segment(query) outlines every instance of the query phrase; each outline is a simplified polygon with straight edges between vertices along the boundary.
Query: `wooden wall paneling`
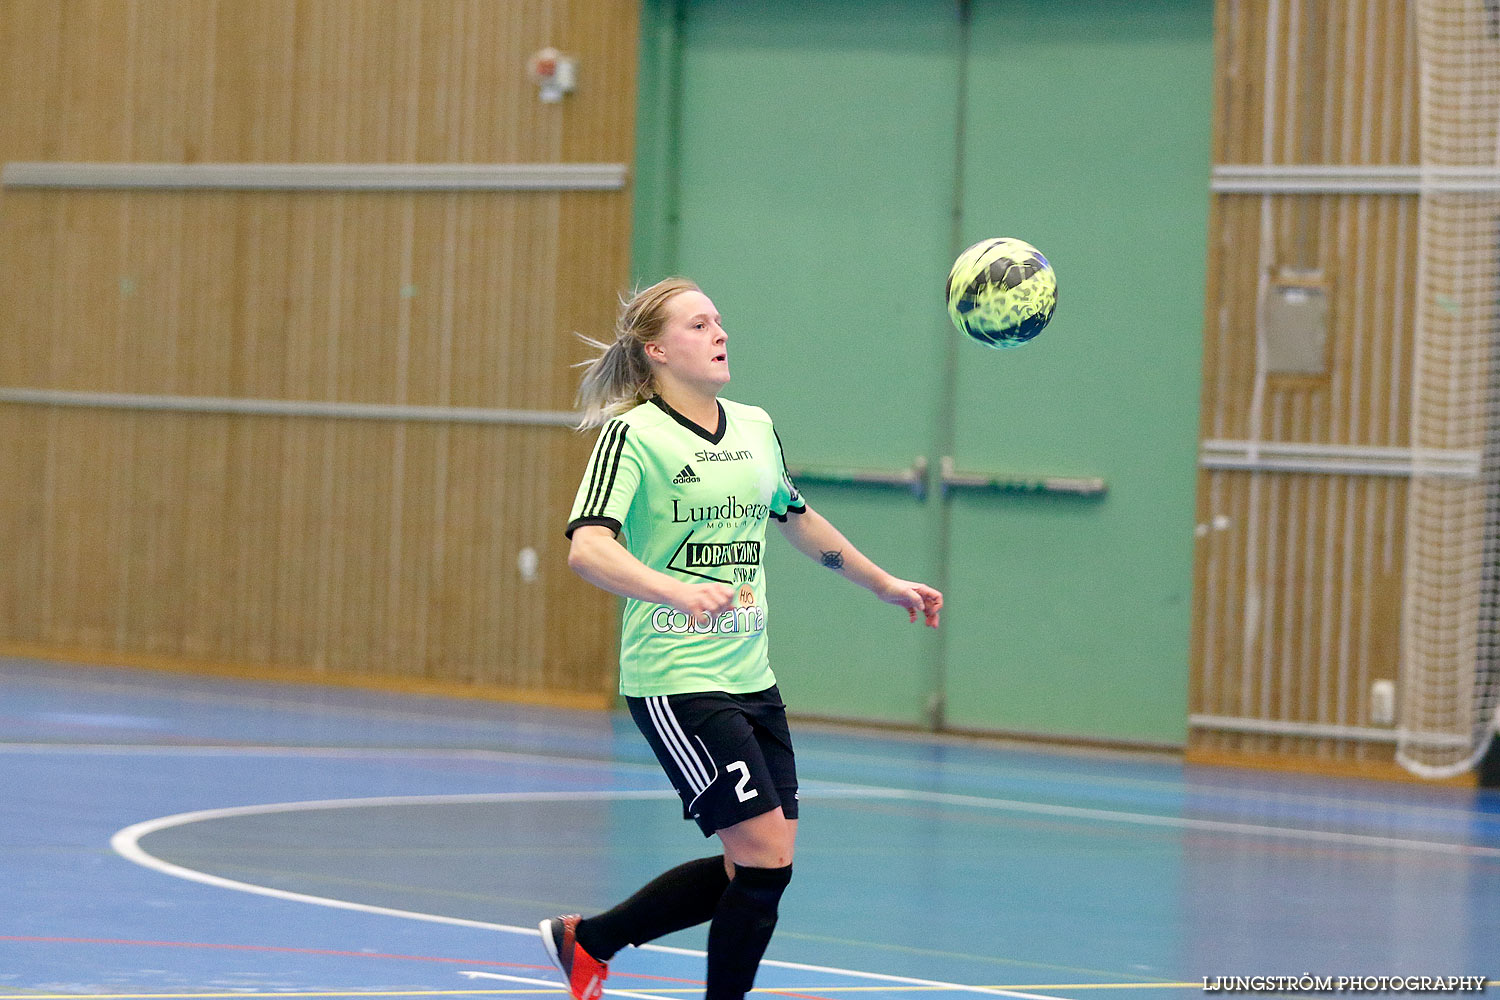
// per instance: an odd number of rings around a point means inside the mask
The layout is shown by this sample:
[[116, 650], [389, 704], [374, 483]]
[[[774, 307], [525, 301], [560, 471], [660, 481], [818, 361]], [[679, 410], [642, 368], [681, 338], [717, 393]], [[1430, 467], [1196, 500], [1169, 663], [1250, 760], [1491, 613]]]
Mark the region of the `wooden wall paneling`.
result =
[[35, 408], [0, 404], [0, 476], [11, 488], [0, 490], [0, 550], [7, 554], [0, 562], [0, 634], [20, 636], [33, 643], [39, 640], [37, 630], [42, 620], [42, 589], [38, 584], [42, 576], [44, 561], [45, 494], [46, 470], [44, 440], [47, 414]]
[[504, 505], [506, 488], [518, 463], [517, 432], [510, 427], [500, 427], [477, 438], [478, 459], [476, 470], [478, 478], [473, 487], [479, 500], [469, 534], [477, 549], [479, 585], [471, 599], [477, 601], [473, 614], [475, 625], [472, 653], [476, 675], [483, 682], [496, 684], [507, 672], [516, 670], [516, 665], [502, 663], [500, 659], [501, 635], [515, 628], [510, 607], [500, 581], [504, 572], [506, 522], [518, 515]]
[[[112, 68], [119, 76], [119, 86], [113, 99], [100, 94], [89, 106], [119, 121], [120, 140], [113, 147], [92, 149], [83, 155], [60, 154], [55, 159], [70, 160], [187, 162], [188, 151], [193, 148], [190, 122], [202, 109], [189, 110], [189, 105], [201, 105], [202, 96], [193, 83], [203, 82], [202, 61], [185, 42], [189, 26], [203, 31], [202, 10], [179, 19], [163, 19], [156, 7], [135, 3], [107, 5], [96, 2], [89, 4], [64, 5], [75, 11], [108, 6], [122, 18], [112, 45], [94, 47], [82, 57], [102, 67]], [[98, 130], [78, 129], [78, 138], [98, 137]], [[65, 27], [64, 37], [76, 42], [78, 35]]]
[[599, 6], [584, 0], [568, 0], [557, 5], [559, 47], [577, 55], [579, 62], [578, 90], [568, 98], [568, 121], [558, 153], [564, 161], [593, 162], [628, 162], [633, 158], [637, 76], [638, 5], [622, 4]]
[[[558, 230], [565, 216], [564, 195], [549, 192], [526, 196], [518, 216], [517, 239], [501, 251], [511, 258], [507, 271], [515, 281], [507, 323], [494, 331], [498, 349], [492, 369], [495, 396], [523, 408], [536, 408], [546, 395], [544, 386], [562, 374], [545, 365], [546, 346], [555, 336], [559, 319], [557, 300], [564, 276], [572, 275], [572, 262], [561, 256]], [[534, 373], [546, 373], [539, 379]]]
[[1246, 316], [1253, 322], [1258, 275], [1257, 260], [1261, 211], [1260, 198], [1242, 195], [1214, 197], [1212, 204], [1220, 208], [1222, 230], [1214, 235], [1211, 267], [1216, 295], [1207, 308], [1212, 318], [1206, 354], [1213, 366], [1205, 369], [1202, 412], [1207, 423], [1206, 432], [1215, 438], [1239, 440], [1248, 437], [1254, 380], [1235, 374], [1253, 370], [1256, 363], [1256, 343], [1253, 325], [1247, 326]]
[[[185, 561], [185, 609], [183, 654], [198, 659], [211, 659], [222, 649], [227, 616], [233, 612], [225, 580], [230, 568], [225, 504], [231, 485], [228, 478], [229, 416], [205, 413], [187, 421], [184, 491], [177, 495], [177, 517], [190, 558]], [[223, 279], [237, 268], [228, 193], [167, 194], [182, 203], [180, 242], [186, 251], [180, 259], [175, 355], [177, 366], [175, 391], [187, 395], [219, 395], [225, 392], [231, 354], [227, 345], [233, 313]]]
[[348, 88], [340, 82], [348, 71], [349, 48], [353, 41], [347, 27], [336, 22], [345, 5], [325, 3], [296, 5], [297, 23], [287, 108], [291, 139], [289, 160], [293, 162], [348, 162], [352, 159], [344, 141], [343, 95]]
[[538, 615], [528, 608], [519, 582], [518, 554], [530, 532], [531, 524], [546, 516], [527, 502], [528, 479], [536, 467], [535, 454], [540, 450], [537, 431], [527, 428], [504, 428], [505, 446], [490, 481], [489, 504], [484, 516], [491, 533], [491, 554], [487, 567], [493, 612], [486, 616], [487, 664], [513, 685], [527, 687], [538, 682], [537, 651], [533, 646], [534, 630], [550, 610], [543, 607]]
[[112, 605], [112, 579], [119, 571], [118, 553], [109, 546], [108, 458], [111, 447], [108, 424], [94, 413], [72, 413], [62, 416], [56, 424], [57, 444], [49, 458], [52, 464], [51, 533], [49, 559], [52, 570], [48, 603], [51, 616], [50, 629], [55, 635], [65, 629], [80, 636], [91, 645], [104, 646], [114, 638], [107, 611]]
[[399, 427], [399, 461], [393, 464], [391, 475], [393, 506], [390, 513], [392, 544], [386, 576], [386, 605], [390, 610], [381, 630], [384, 644], [382, 654], [387, 669], [418, 678], [427, 677], [430, 664], [427, 652], [427, 621], [431, 604], [433, 457], [434, 429], [430, 426]]
[[549, 675], [568, 677], [575, 691], [596, 691], [613, 682], [608, 674], [602, 675], [592, 666], [601, 661], [612, 662], [619, 651], [615, 626], [618, 620], [618, 603], [613, 597], [595, 588], [581, 587], [566, 566], [567, 543], [557, 522], [557, 511], [565, 519], [573, 501], [577, 483], [594, 443], [594, 434], [567, 434], [560, 445], [555, 440], [545, 454], [550, 474], [540, 480], [546, 485], [544, 506], [553, 516], [537, 533], [542, 545], [538, 550], [551, 626], [548, 635], [546, 669]]
[[58, 269], [62, 230], [46, 196], [38, 192], [17, 192], [0, 190], [0, 256], [8, 265], [0, 269], [0, 296], [4, 296], [7, 336], [0, 336], [0, 371], [15, 384], [45, 384], [51, 373], [50, 341], [55, 321], [55, 306], [59, 293], [56, 283], [31, 281], [34, 272], [51, 273]]
[[[581, 0], [559, 5], [561, 46], [579, 58], [579, 83], [569, 128], [564, 131], [559, 152], [563, 160], [629, 162], [633, 159], [638, 7], [621, 4], [596, 12]], [[607, 341], [611, 336], [617, 304], [613, 296], [583, 294], [583, 290], [598, 283], [608, 264], [600, 257], [599, 248], [629, 246], [630, 194], [571, 193], [559, 229], [556, 335], [545, 361], [552, 371], [566, 371], [568, 376], [553, 383], [542, 405], [551, 408], [571, 408], [578, 375], [569, 365], [590, 355], [573, 335], [576, 330]], [[572, 677], [581, 690], [600, 684], [587, 666], [601, 658], [612, 659], [618, 646], [611, 630], [573, 627], [573, 623], [591, 620], [615, 623], [617, 602], [598, 591], [577, 588], [565, 566], [565, 544], [556, 528], [549, 525], [545, 549], [539, 550], [549, 590], [548, 602], [558, 620], [569, 622], [569, 627], [555, 629], [547, 669]], [[533, 478], [547, 509], [565, 511], [571, 506], [578, 475], [592, 446], [594, 434], [569, 434], [566, 450], [555, 447], [542, 455], [546, 472]], [[614, 262], [614, 291], [620, 291], [628, 273], [628, 259]]]
[[[131, 37], [131, 4], [95, 3], [63, 5], [59, 35], [59, 71], [55, 81], [60, 89], [59, 116], [51, 126], [55, 131], [57, 160], [119, 160], [125, 148], [125, 117], [115, 98], [129, 92], [127, 68], [118, 58], [100, 58], [101, 53], [119, 51], [119, 40]], [[26, 19], [15, 26], [21, 31], [35, 31], [43, 25], [32, 9]]]
[[[4, 408], [2, 432], [26, 442], [6, 463], [39, 482], [32, 494], [5, 506], [8, 532], [35, 516], [41, 525], [0, 606], [8, 638], [199, 660], [283, 664], [315, 670], [474, 679], [502, 685], [602, 692], [612, 651], [612, 603], [567, 574], [560, 528], [590, 442], [563, 429], [347, 423], [313, 418]], [[629, 204], [625, 193], [459, 195], [6, 192], [0, 205], [0, 240], [25, 265], [5, 278], [10, 303], [0, 383], [64, 389], [552, 409], [570, 407], [575, 384], [573, 328], [606, 333], [627, 267]], [[0, 128], [6, 159], [136, 159], [150, 161], [340, 161], [630, 159], [634, 6], [454, 3], [197, 5], [157, 4], [24, 5], [4, 63], [45, 90]], [[584, 85], [564, 106], [542, 106], [524, 75], [524, 55], [547, 43], [579, 53]], [[539, 579], [520, 581], [515, 559], [526, 545], [539, 552]], [[557, 628], [558, 621], [592, 620], [604, 626]]]
[[442, 627], [434, 650], [457, 678], [475, 681], [477, 620], [483, 613], [483, 595], [478, 593], [474, 584], [484, 569], [483, 557], [476, 540], [479, 512], [484, 505], [478, 488], [483, 482], [478, 458], [483, 454], [484, 432], [480, 427], [457, 426], [448, 430], [448, 487], [443, 496], [445, 511], [442, 544]]
[[299, 54], [298, 15], [307, 5], [277, 3], [217, 4], [212, 102], [215, 112], [207, 159], [217, 162], [291, 162], [297, 158], [293, 152], [293, 130], [295, 62]]
[[[1256, 40], [1265, 27], [1263, 18], [1254, 17], [1249, 4], [1220, 0], [1216, 9], [1216, 109], [1213, 148], [1214, 163], [1253, 162], [1259, 158], [1260, 144], [1259, 107], [1258, 92], [1252, 91], [1255, 82], [1249, 62], [1264, 50], [1264, 42]], [[1258, 154], [1253, 158], [1246, 152], [1252, 149]]]
[[467, 196], [456, 194], [432, 194], [412, 199], [409, 261], [402, 276], [401, 298], [402, 320], [406, 327], [405, 381], [400, 402], [420, 405], [447, 406], [451, 382], [452, 307], [456, 258], [457, 212], [460, 199]]
[[497, 552], [491, 568], [499, 613], [489, 618], [495, 633], [495, 653], [490, 662], [506, 670], [509, 683], [521, 687], [534, 687], [544, 682], [541, 669], [543, 633], [552, 608], [535, 608], [529, 603], [519, 568], [520, 551], [529, 544], [538, 526], [550, 519], [534, 501], [533, 479], [542, 471], [540, 457], [547, 445], [545, 440], [560, 433], [549, 429], [507, 428], [509, 460], [496, 476], [495, 507], [490, 514], [497, 532]]
[[[89, 385], [91, 377], [101, 369], [95, 359], [99, 342], [114, 335], [114, 297], [119, 293], [116, 281], [118, 246], [118, 210], [106, 196], [64, 201], [59, 214], [59, 251], [50, 306], [51, 327], [58, 335], [36, 346], [49, 354], [49, 384], [69, 388]], [[96, 329], [96, 324], [102, 326], [95, 338], [86, 338], [81, 331]]]
[[510, 551], [510, 538], [515, 520], [525, 515], [508, 502], [509, 494], [522, 474], [524, 451], [519, 428], [499, 427], [481, 443], [483, 476], [478, 490], [482, 503], [476, 514], [474, 536], [483, 543], [481, 605], [476, 611], [477, 630], [476, 657], [480, 676], [493, 684], [508, 675], [513, 677], [524, 666], [501, 659], [500, 651], [514, 635], [518, 627], [510, 594], [504, 585], [507, 570], [514, 560], [514, 553]]
[[[265, 555], [277, 549], [279, 534], [279, 499], [284, 421], [260, 417], [233, 417], [230, 421], [227, 524], [234, 525], [228, 565], [233, 575], [231, 629], [226, 645], [253, 662], [268, 662], [273, 654], [269, 627], [275, 607], [275, 567]], [[230, 354], [225, 394], [250, 398], [281, 397], [285, 331], [282, 303], [287, 279], [285, 253], [267, 253], [268, 247], [284, 247], [289, 229], [284, 196], [266, 198], [239, 193], [233, 196], [233, 217], [242, 221], [235, 235], [238, 280], [231, 282]]]
[[[280, 441], [280, 465], [275, 476], [278, 534], [273, 552], [274, 610], [270, 618], [272, 662], [302, 664], [318, 672], [328, 671], [326, 610], [331, 522], [325, 513], [330, 501], [333, 422], [298, 418], [276, 420]], [[330, 383], [340, 332], [331, 304], [339, 284], [330, 277], [341, 272], [343, 206], [338, 195], [318, 193], [274, 196], [285, 204], [287, 241], [278, 251], [285, 256], [286, 282], [271, 313], [280, 317], [280, 386], [271, 398], [331, 400], [338, 388]], [[305, 4], [298, 9], [303, 31], [312, 13]]]
[[120, 621], [116, 627], [124, 633], [117, 641], [157, 656], [179, 653], [175, 639], [181, 632], [182, 591], [181, 534], [173, 530], [168, 507], [175, 495], [171, 489], [181, 477], [182, 465], [177, 447], [183, 436], [174, 432], [182, 423], [158, 414], [138, 414], [130, 422], [130, 475], [126, 494], [128, 509], [124, 547], [128, 571], [121, 581]]
[[[1241, 676], [1241, 690], [1248, 690], [1251, 714], [1308, 721], [1330, 721], [1331, 713], [1351, 723], [1350, 712], [1361, 717], [1369, 679], [1389, 673], [1374, 673], [1368, 639], [1370, 605], [1390, 605], [1370, 593], [1377, 575], [1391, 588], [1388, 569], [1377, 574], [1371, 564], [1388, 567], [1393, 554], [1383, 526], [1400, 522], [1389, 508], [1390, 483], [1347, 481], [1342, 477], [1304, 477], [1261, 474], [1265, 518], [1255, 527], [1265, 545], [1259, 556], [1267, 589], [1259, 597], [1263, 627], [1251, 643], [1251, 673]], [[1301, 440], [1345, 437], [1378, 444], [1391, 424], [1383, 411], [1388, 398], [1405, 399], [1406, 389], [1390, 393], [1392, 375], [1384, 370], [1385, 360], [1397, 353], [1394, 346], [1356, 342], [1350, 322], [1335, 323], [1336, 353], [1350, 357], [1366, 389], [1360, 390], [1355, 379], [1343, 379], [1328, 414], [1305, 401], [1317, 399], [1308, 386], [1284, 385], [1272, 394], [1283, 403], [1279, 426], [1273, 409], [1270, 439]], [[1200, 553], [1199, 585], [1206, 613], [1214, 617], [1237, 603], [1233, 596], [1221, 596], [1223, 581], [1208, 579], [1208, 563], [1221, 559], [1216, 535], [1208, 535], [1210, 548]], [[1377, 337], [1385, 329], [1410, 329], [1399, 317], [1389, 283], [1381, 283], [1372, 312], [1395, 317], [1387, 323], [1364, 321]], [[1205, 474], [1203, 524], [1224, 509], [1221, 475]], [[1219, 652], [1207, 643], [1235, 626], [1215, 621], [1204, 629], [1197, 656], [1217, 665]], [[1281, 693], [1264, 688], [1267, 662], [1275, 664]], [[1204, 707], [1217, 714], [1239, 714], [1246, 705]], [[1355, 238], [1374, 245], [1389, 242], [1389, 237], [1356, 233]], [[1376, 299], [1374, 282], [1366, 280], [1355, 286], [1357, 292]], [[1317, 665], [1299, 681], [1291, 681], [1298, 664]], [[1334, 315], [1349, 317], [1356, 311], [1335, 304]], [[1210, 327], [1209, 371], [1213, 371], [1214, 338]], [[1276, 644], [1277, 653], [1268, 659], [1268, 642]], [[1351, 667], [1349, 649], [1352, 641], [1357, 646]], [[1209, 688], [1217, 689], [1219, 678], [1209, 678]], [[1355, 669], [1352, 678], [1338, 671]]]
[[[57, 159], [58, 128], [64, 94], [59, 82], [62, 62], [64, 4], [32, 1], [27, 3], [11, 3], [7, 9], [7, 30], [0, 33], [0, 118], [5, 124], [0, 130], [0, 163], [19, 158], [18, 151], [25, 151], [38, 159]], [[0, 192], [0, 200], [9, 197], [9, 192]]]
[[[114, 637], [105, 610], [113, 606], [113, 578], [120, 570], [117, 551], [110, 546], [110, 455], [116, 442], [112, 428], [96, 414], [68, 414], [52, 425], [51, 474], [51, 573], [48, 605], [54, 624], [66, 622], [90, 643], [102, 646]], [[62, 218], [64, 251], [60, 256], [60, 280], [53, 304], [54, 327], [61, 335], [51, 339], [50, 378], [69, 386], [85, 385], [110, 374], [118, 295], [119, 211], [112, 199], [95, 198], [69, 204]], [[79, 337], [74, 331], [93, 328], [99, 332], [92, 338]]]
[[[1205, 339], [1203, 437], [1359, 445], [1406, 446], [1410, 388], [1411, 306], [1415, 197], [1385, 195], [1216, 195], [1213, 200]], [[1369, 683], [1377, 677], [1394, 677], [1405, 482], [1386, 477], [1204, 471], [1200, 476], [1200, 540], [1195, 567], [1198, 615], [1194, 631], [1192, 701], [1196, 713], [1367, 726]], [[1375, 5], [1220, 3], [1218, 15], [1215, 158], [1220, 163], [1410, 163], [1416, 155], [1415, 48], [1404, 5], [1383, 0]], [[1266, 376], [1256, 423], [1255, 337], [1262, 258], [1271, 262], [1267, 279], [1317, 283], [1330, 292], [1330, 368], [1326, 378]], [[1196, 730], [1192, 745], [1252, 755], [1266, 752], [1352, 759], [1389, 758], [1389, 747], [1358, 742]], [[1214, 530], [1214, 516], [1226, 517], [1228, 528]]]

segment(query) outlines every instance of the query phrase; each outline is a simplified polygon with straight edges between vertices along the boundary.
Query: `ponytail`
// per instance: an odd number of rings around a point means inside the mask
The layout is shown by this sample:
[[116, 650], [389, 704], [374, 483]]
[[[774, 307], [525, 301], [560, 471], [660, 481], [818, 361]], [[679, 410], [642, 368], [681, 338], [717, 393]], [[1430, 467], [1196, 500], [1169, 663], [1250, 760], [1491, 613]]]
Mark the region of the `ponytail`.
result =
[[601, 352], [594, 360], [582, 363], [586, 368], [576, 397], [582, 410], [582, 417], [576, 429], [585, 430], [599, 426], [619, 413], [649, 399], [652, 394], [653, 376], [644, 353], [643, 343], [632, 338], [617, 339], [610, 345], [579, 333], [580, 340]]
[[578, 429], [585, 430], [602, 425], [612, 417], [650, 399], [656, 391], [653, 371], [643, 346], [659, 337], [665, 325], [667, 302], [681, 292], [699, 290], [696, 284], [686, 278], [674, 277], [666, 279], [623, 300], [612, 343], [606, 343], [579, 333], [580, 340], [601, 352], [597, 357], [576, 366], [585, 368], [577, 397], [582, 414]]

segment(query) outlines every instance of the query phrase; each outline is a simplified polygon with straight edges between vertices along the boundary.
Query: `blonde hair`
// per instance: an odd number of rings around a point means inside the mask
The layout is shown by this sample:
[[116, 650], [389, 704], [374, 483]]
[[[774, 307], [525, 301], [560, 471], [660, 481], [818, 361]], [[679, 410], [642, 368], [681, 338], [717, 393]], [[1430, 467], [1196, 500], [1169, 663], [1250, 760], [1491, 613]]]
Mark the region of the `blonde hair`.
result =
[[649, 399], [656, 391], [653, 372], [643, 347], [658, 338], [666, 325], [666, 304], [679, 293], [702, 290], [690, 279], [673, 276], [636, 292], [628, 300], [622, 299], [622, 307], [616, 322], [613, 343], [608, 343], [580, 334], [580, 339], [601, 352], [598, 356], [575, 366], [585, 368], [576, 399], [583, 414], [577, 429], [585, 430], [602, 425], [612, 417]]

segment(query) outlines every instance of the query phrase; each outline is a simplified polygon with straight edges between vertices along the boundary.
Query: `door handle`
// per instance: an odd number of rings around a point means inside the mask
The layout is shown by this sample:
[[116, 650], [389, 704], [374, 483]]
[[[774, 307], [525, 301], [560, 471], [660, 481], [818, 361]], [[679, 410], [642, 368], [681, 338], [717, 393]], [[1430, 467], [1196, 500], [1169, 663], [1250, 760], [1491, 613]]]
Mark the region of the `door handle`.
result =
[[[943, 456], [938, 465], [937, 496], [945, 501], [953, 492], [961, 490], [1009, 494], [1049, 495], [1090, 499], [1100, 499], [1108, 492], [1105, 480], [1097, 477], [1029, 476], [1004, 473], [978, 473], [956, 471], [952, 456]], [[929, 492], [929, 461], [923, 456], [917, 456], [908, 468], [895, 470], [807, 465], [787, 468], [788, 475], [794, 481], [901, 489], [909, 492], [918, 500], [926, 499]]]
[[918, 500], [926, 499], [928, 489], [928, 462], [925, 457], [917, 456], [909, 468], [897, 470], [882, 470], [863, 468], [811, 466], [798, 466], [787, 469], [789, 477], [794, 481], [814, 482], [838, 485], [860, 485], [908, 490]]
[[938, 490], [940, 499], [947, 499], [953, 491], [960, 490], [1014, 494], [1051, 495], [1096, 499], [1101, 498], [1108, 492], [1105, 480], [1096, 477], [1030, 476], [1009, 474], [956, 472], [952, 456], [942, 456], [939, 465]]

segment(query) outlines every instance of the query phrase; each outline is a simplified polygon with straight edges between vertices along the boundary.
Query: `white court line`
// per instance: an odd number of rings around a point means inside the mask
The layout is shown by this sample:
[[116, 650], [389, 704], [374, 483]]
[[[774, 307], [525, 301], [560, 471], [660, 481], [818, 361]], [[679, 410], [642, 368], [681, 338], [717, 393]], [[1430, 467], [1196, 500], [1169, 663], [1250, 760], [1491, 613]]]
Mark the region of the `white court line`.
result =
[[[900, 800], [1101, 822], [1267, 838], [1296, 840], [1467, 857], [1500, 858], [1500, 848], [1439, 841], [1407, 839], [1365, 834], [1143, 813], [838, 782], [811, 782], [802, 792], [809, 797]], [[346, 748], [311, 748], [312, 755], [350, 756], [399, 755], [483, 757], [521, 763], [548, 763], [560, 766], [579, 765], [658, 773], [660, 768], [641, 764], [486, 750], [421, 750]], [[471, 796], [347, 799], [241, 807], [254, 813], [417, 803], [502, 802], [516, 794], [544, 795], [540, 792], [479, 794]], [[217, 746], [179, 747], [150, 748], [167, 753], [256, 753], [274, 756], [295, 755], [306, 750], [278, 747], [230, 748]], [[8, 750], [46, 753], [55, 748], [49, 744], [0, 744], [0, 754]], [[179, 815], [209, 819], [242, 813], [209, 810], [209, 814], [189, 813]], [[621, 797], [671, 797], [675, 793], [665, 790], [658, 793], [619, 793]], [[560, 795], [607, 797], [610, 793], [569, 792]], [[134, 753], [137, 745], [125, 744], [108, 747]], [[174, 825], [198, 820], [184, 818]], [[75, 745], [59, 745], [65, 751]], [[521, 801], [544, 801], [538, 798]]]
[[[567, 988], [558, 982], [480, 971], [464, 970], [457, 973], [461, 976], [470, 979], [490, 979], [528, 985], [544, 986], [563, 994], [567, 994]], [[634, 1000], [663, 1000], [660, 996], [638, 993], [610, 988], [604, 988], [603, 993], [608, 996], [616, 996], [630, 998]]]
[[45, 755], [74, 753], [121, 756], [290, 757], [345, 759], [381, 759], [397, 757], [499, 761], [505, 763], [566, 767], [609, 768], [653, 774], [662, 773], [659, 765], [600, 757], [585, 757], [473, 748], [310, 746], [259, 744], [183, 744], [0, 742], [0, 753]]
[[[96, 753], [118, 755], [165, 756], [175, 755], [358, 758], [398, 756], [496, 760], [517, 763], [542, 763], [560, 766], [606, 767], [655, 775], [661, 773], [660, 765], [599, 757], [584, 757], [462, 747], [408, 747], [308, 746], [257, 744], [191, 744], [0, 742], [0, 754]], [[1147, 779], [1119, 779], [1047, 774], [1040, 770], [994, 768], [947, 763], [945, 771], [1034, 779], [1043, 776], [1059, 784], [1152, 788], [1181, 792], [1184, 797], [1203, 795], [1261, 803], [1303, 805], [1314, 808], [1379, 811], [1382, 815], [1397, 814], [1425, 817], [1467, 818], [1470, 812], [1437, 804], [1380, 801], [1375, 799], [1248, 788], [1198, 783], [1177, 783]], [[901, 766], [910, 762], [904, 758], [879, 755], [860, 755], [815, 750], [806, 752], [808, 759], [891, 761]], [[862, 793], [879, 787], [837, 782], [815, 782], [819, 785], [856, 789]], [[1101, 814], [1131, 816], [1136, 814], [1099, 810]]]
[[904, 800], [1117, 823], [1282, 839], [1301, 840], [1472, 857], [1500, 858], [1500, 848], [1435, 841], [1412, 840], [1374, 835], [1190, 818], [1059, 805], [955, 794], [872, 787], [862, 796], [834, 789], [819, 793], [822, 797], [863, 797], [894, 800]]
[[[404, 796], [302, 801], [202, 810], [158, 818], [129, 826], [111, 837], [111, 847], [124, 858], [158, 872], [220, 888], [339, 909], [534, 937], [535, 929], [385, 907], [288, 891], [229, 879], [173, 864], [146, 853], [139, 845], [140, 839], [156, 831], [203, 821], [240, 816], [364, 807], [522, 802], [606, 801], [672, 799], [673, 790], [544, 791], [432, 796]], [[1500, 857], [1499, 849], [1320, 831], [1121, 812], [942, 793], [849, 785], [823, 790], [808, 789], [809, 797], [876, 799], [890, 801], [917, 801], [964, 807], [1049, 815], [1077, 819], [1210, 831], [1262, 837], [1302, 839], [1378, 847]], [[762, 965], [795, 970], [1031, 1000], [1060, 1000], [1046, 995], [768, 959]], [[702, 951], [647, 944], [641, 949], [699, 958], [706, 957]]]
[[[1404, 850], [1464, 857], [1500, 858], [1500, 848], [1484, 846], [1353, 833], [1061, 805], [1018, 800], [836, 782], [812, 782], [802, 790], [807, 797], [901, 800], [1111, 823], [1278, 839], [1287, 839], [1394, 850]], [[571, 766], [606, 767], [657, 775], [659, 767], [629, 762], [478, 749], [238, 747], [211, 745], [183, 745], [0, 743], [0, 753], [102, 752], [127, 754], [170, 755], [177, 754], [358, 757], [377, 756], [456, 757]], [[436, 799], [421, 796], [391, 799], [345, 799], [320, 802], [242, 807], [253, 812], [269, 812], [431, 802]], [[446, 802], [503, 802], [510, 793], [436, 798]], [[240, 813], [211, 811], [212, 815], [180, 814], [208, 819]], [[674, 793], [663, 791], [650, 796], [668, 798]], [[587, 793], [561, 793], [583, 798]]]
[[[546, 986], [560, 993], [567, 993], [566, 988], [555, 982], [474, 970], [461, 970], [458, 975], [471, 979], [490, 979], [513, 982], [521, 984]], [[820, 985], [816, 986], [764, 986], [753, 989], [754, 994], [778, 994], [832, 992], [854, 990], [865, 991], [873, 987], [844, 987]], [[937, 992], [950, 989], [970, 991], [996, 991], [1010, 997], [1033, 997], [1039, 1000], [1062, 1000], [1035, 994], [1031, 994], [1012, 991], [1002, 991], [992, 987], [949, 986], [945, 984], [928, 984], [924, 981], [914, 981], [922, 985], [923, 990]], [[663, 1000], [663, 994], [645, 994], [609, 988], [603, 988], [604, 995], [632, 998], [636, 1000]], [[782, 964], [769, 961], [761, 964]]]
[[[206, 885], [280, 899], [351, 911], [535, 937], [536, 929], [384, 907], [272, 888], [221, 877], [167, 862], [144, 851], [138, 841], [153, 832], [204, 821], [239, 816], [381, 806], [467, 804], [483, 802], [592, 801], [675, 798], [673, 790], [620, 791], [526, 792], [461, 795], [380, 797], [279, 803], [196, 811], [146, 821], [122, 829], [111, 838], [111, 847], [121, 856], [148, 869]], [[832, 974], [886, 982], [925, 986], [1029, 1000], [1064, 1000], [1046, 995], [838, 968], [764, 959], [763, 966]], [[707, 952], [646, 943], [641, 950], [703, 958]]]

